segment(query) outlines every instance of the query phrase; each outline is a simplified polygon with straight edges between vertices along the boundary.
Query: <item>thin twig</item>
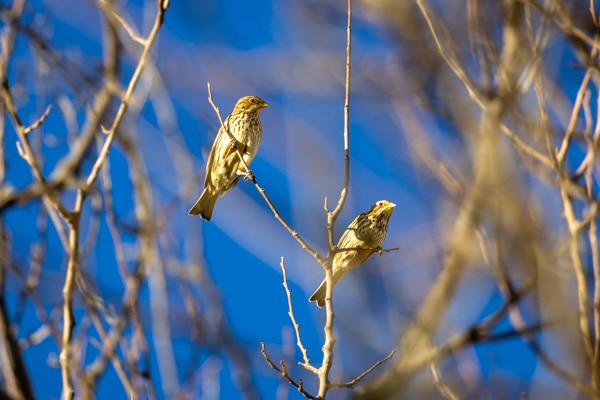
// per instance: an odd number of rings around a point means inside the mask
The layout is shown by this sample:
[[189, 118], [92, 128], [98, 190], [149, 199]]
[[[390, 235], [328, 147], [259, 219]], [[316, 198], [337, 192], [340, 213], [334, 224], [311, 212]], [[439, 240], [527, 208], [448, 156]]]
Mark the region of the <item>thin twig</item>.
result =
[[451, 39], [442, 21], [438, 20], [433, 21], [433, 18], [425, 1], [417, 0], [417, 3], [433, 37], [439, 53], [446, 63], [463, 84], [465, 88], [468, 91], [470, 98], [484, 110], [486, 106], [484, 100], [480, 97], [476, 86], [467, 74], [467, 69], [462, 66], [454, 53], [446, 49], [442, 43], [440, 37], [438, 30], [443, 30], [442, 34], [449, 40]]
[[43, 124], [46, 119], [49, 115], [52, 109], [52, 105], [48, 105], [44, 113], [32, 124], [28, 127], [25, 128], [23, 134], [27, 135], [32, 131], [36, 129]]
[[392, 358], [396, 352], [396, 349], [393, 349], [386, 357], [378, 361], [374, 364], [367, 370], [362, 373], [354, 379], [345, 383], [334, 383], [330, 384], [330, 388], [352, 388], [358, 383], [365, 377], [371, 373], [378, 367], [385, 362]]
[[593, 68], [588, 68], [579, 87], [573, 107], [570, 120], [564, 135], [560, 148], [556, 154], [556, 159], [558, 163], [558, 167], [562, 167], [563, 165], [573, 137], [581, 108], [584, 101], [586, 91], [589, 86], [592, 76], [595, 72]]
[[282, 360], [280, 363], [280, 367], [277, 367], [268, 356], [264, 342], [261, 342], [261, 352], [269, 367], [275, 370], [283, 377], [293, 386], [305, 397], [309, 399], [316, 399], [318, 398], [312, 395], [304, 389], [302, 379], [297, 382], [291, 377], [287, 371], [286, 365]]
[[[467, 73], [467, 69], [459, 62], [455, 52], [446, 49], [442, 43], [440, 37], [440, 33], [450, 41], [451, 37], [443, 32], [438, 32], [438, 30], [445, 31], [447, 30], [441, 20], [434, 20], [425, 1], [421, 0], [417, 0], [418, 5], [424, 18], [425, 18], [437, 47], [440, 55], [451, 69], [467, 90], [472, 100], [485, 112], [487, 106], [485, 101], [479, 94], [478, 89]], [[505, 124], [500, 121], [500, 128], [517, 146], [521, 150], [526, 154], [534, 158], [547, 167], [551, 167], [552, 163], [549, 159], [527, 144]]]
[[[328, 225], [331, 229], [328, 236], [330, 248], [334, 248], [333, 235], [333, 224], [342, 210], [346, 200], [349, 186], [350, 174], [350, 125], [349, 121], [350, 115], [351, 72], [351, 54], [352, 44], [351, 39], [352, 23], [352, 13], [351, 0], [347, 0], [347, 38], [345, 68], [345, 88], [344, 111], [344, 129], [343, 133], [344, 143], [344, 174], [343, 185], [338, 202], [334, 210], [328, 216]], [[327, 212], [327, 200], [325, 198], [325, 207]]]
[[[23, 125], [17, 110], [9, 83], [5, 75], [2, 82], [1, 95], [5, 108], [12, 120], [19, 139], [17, 143], [17, 147], [19, 154], [29, 165], [35, 178], [42, 185], [44, 197], [52, 204], [65, 220], [69, 218], [69, 212], [48, 186], [37, 157], [28, 139], [28, 133], [32, 130]], [[42, 115], [37, 121], [42, 121], [37, 126], [41, 125], [45, 119]]]
[[291, 294], [287, 281], [287, 271], [284, 263], [284, 259], [285, 258], [281, 257], [280, 265], [282, 270], [283, 278], [283, 285], [285, 289], [287, 297], [288, 303], [288, 314], [291, 320], [295, 330], [297, 341], [297, 345], [301, 352], [302, 353], [304, 362], [298, 363], [306, 369], [316, 374], [318, 373], [318, 369], [312, 366], [309, 359], [306, 349], [301, 339], [300, 330], [299, 324], [297, 322], [294, 315]]
[[147, 43], [147, 39], [140, 37], [128, 23], [115, 11], [113, 7], [106, 7], [106, 3], [105, 0], [100, 0], [100, 4], [106, 8], [111, 16], [120, 24], [130, 37], [133, 41], [145, 47]]
[[117, 130], [127, 110], [134, 91], [138, 83], [143, 71], [146, 66], [150, 53], [159, 31], [164, 21], [164, 17], [168, 6], [168, 1], [158, 2], [158, 8], [154, 24], [146, 40], [145, 46], [143, 50], [136, 68], [132, 76], [126, 91], [122, 99], [116, 115], [110, 128], [108, 129], [107, 138], [99, 154], [97, 159], [92, 168], [83, 188], [85, 194], [94, 183], [105, 160], [108, 154], [116, 135]]
[[441, 375], [437, 366], [433, 361], [430, 365], [430, 370], [434, 378], [434, 382], [440, 391], [444, 396], [450, 400], [457, 400], [460, 398], [455, 395], [451, 389], [441, 380]]

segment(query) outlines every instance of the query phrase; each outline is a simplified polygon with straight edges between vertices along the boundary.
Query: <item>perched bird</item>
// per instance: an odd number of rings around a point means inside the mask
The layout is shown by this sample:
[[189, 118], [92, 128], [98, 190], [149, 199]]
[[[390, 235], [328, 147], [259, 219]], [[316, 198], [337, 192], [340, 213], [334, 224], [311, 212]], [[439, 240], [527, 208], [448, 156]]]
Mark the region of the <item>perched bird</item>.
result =
[[189, 215], [199, 215], [207, 221], [211, 219], [216, 200], [236, 184], [240, 176], [244, 175], [244, 166], [235, 150], [237, 145], [246, 164], [250, 166], [259, 148], [262, 137], [262, 127], [259, 117], [260, 111], [269, 104], [256, 96], [246, 96], [239, 99], [231, 113], [224, 122], [225, 127], [235, 139], [234, 142], [222, 126], [218, 132], [210, 152], [206, 167], [206, 174], [203, 192], [198, 200], [189, 211]]
[[[395, 206], [395, 204], [385, 200], [381, 200], [377, 202], [367, 211], [358, 215], [344, 232], [337, 245], [338, 251], [334, 256], [332, 265], [333, 285], [335, 286], [347, 272], [362, 264], [375, 252], [379, 252], [387, 234], [389, 219]], [[318, 307], [325, 306], [326, 282], [324, 279], [320, 286], [312, 295], [309, 300], [316, 301]]]

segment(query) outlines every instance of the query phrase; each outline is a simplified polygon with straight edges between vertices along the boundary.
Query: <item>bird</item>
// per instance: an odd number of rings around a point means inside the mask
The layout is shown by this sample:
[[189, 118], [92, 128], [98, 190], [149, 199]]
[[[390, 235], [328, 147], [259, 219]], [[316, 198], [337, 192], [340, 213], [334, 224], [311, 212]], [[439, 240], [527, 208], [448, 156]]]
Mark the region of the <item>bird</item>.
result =
[[[189, 215], [194, 216], [198, 215], [207, 221], [211, 220], [215, 204], [219, 196], [223, 196], [228, 190], [234, 187], [240, 177], [245, 175], [245, 170], [236, 150], [236, 145], [248, 167], [253, 160], [260, 146], [262, 138], [262, 127], [259, 115], [262, 109], [266, 108], [269, 104], [257, 96], [245, 96], [238, 100], [232, 112], [226, 119], [217, 134], [211, 149], [206, 166], [206, 173], [203, 192], [195, 204], [189, 211]], [[225, 129], [229, 130], [230, 136]], [[232, 140], [231, 136], [236, 139]]]
[[[395, 205], [389, 201], [385, 200], [380, 200], [371, 206], [369, 210], [358, 215], [346, 229], [342, 235], [337, 245], [337, 251], [334, 255], [332, 263], [332, 278], [334, 287], [342, 278], [347, 272], [362, 264], [375, 252], [381, 252], [381, 246], [386, 238], [389, 220]], [[317, 306], [321, 308], [325, 305], [325, 301], [327, 282], [324, 280], [312, 295], [309, 300], [311, 302], [316, 301]]]

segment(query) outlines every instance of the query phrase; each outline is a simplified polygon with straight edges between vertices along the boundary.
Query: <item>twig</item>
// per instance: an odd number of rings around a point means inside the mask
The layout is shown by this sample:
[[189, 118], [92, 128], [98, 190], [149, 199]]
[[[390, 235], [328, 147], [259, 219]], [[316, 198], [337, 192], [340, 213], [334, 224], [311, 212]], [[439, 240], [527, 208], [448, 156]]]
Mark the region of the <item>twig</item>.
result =
[[436, 385], [442, 394], [447, 398], [451, 400], [457, 400], [460, 398], [455, 395], [451, 389], [441, 380], [441, 375], [438, 368], [433, 361], [430, 365], [430, 371], [431, 371]]
[[[7, 393], [1, 392], [0, 398], [34, 398], [34, 394], [31, 385], [30, 376], [23, 359], [23, 350], [19, 345], [11, 326], [8, 309], [4, 296], [0, 296], [0, 361], [0, 371], [3, 377], [3, 389]], [[4, 292], [7, 284], [6, 277], [8, 260], [4, 258], [8, 252], [9, 246], [5, 239], [4, 227], [0, 225], [0, 263], [2, 266], [0, 269], [0, 292]]]
[[164, 21], [164, 17], [168, 6], [168, 1], [159, 2], [157, 13], [153, 27], [146, 40], [145, 45], [136, 68], [132, 76], [126, 91], [122, 99], [116, 115], [110, 128], [108, 129], [107, 138], [99, 154], [97, 159], [92, 168], [83, 188], [85, 194], [94, 183], [105, 160], [108, 154], [116, 135], [117, 130], [127, 110], [134, 91], [146, 65], [153, 45], [160, 29]]
[[538, 161], [543, 165], [548, 168], [552, 168], [553, 164], [552, 160], [548, 157], [544, 155], [530, 146], [506, 125], [505, 123], [501, 122], [500, 127], [501, 131], [513, 141], [519, 150]]
[[48, 105], [44, 113], [32, 124], [28, 127], [25, 128], [23, 132], [26, 136], [27, 135], [32, 131], [36, 129], [43, 124], [46, 119], [49, 115], [52, 109], [52, 105]]
[[106, 3], [105, 0], [100, 0], [100, 4], [108, 9], [111, 16], [120, 24], [130, 37], [133, 41], [144, 46], [147, 44], [147, 39], [140, 37], [128, 23], [115, 11], [113, 7], [106, 7]]
[[330, 384], [330, 388], [352, 388], [358, 383], [365, 377], [372, 372], [379, 366], [393, 357], [397, 349], [393, 349], [386, 357], [378, 361], [374, 364], [367, 370], [362, 373], [354, 379], [348, 382], [344, 383], [334, 383]]
[[[48, 200], [65, 219], [68, 219], [69, 213], [64, 206], [48, 186], [40, 165], [35, 153], [28, 139], [27, 135], [33, 128], [24, 126], [18, 113], [9, 83], [5, 75], [2, 82], [1, 95], [2, 99], [7, 112], [10, 116], [12, 120], [19, 139], [17, 143], [17, 149], [20, 155], [29, 165], [36, 180], [41, 184], [43, 188], [42, 192]], [[39, 126], [46, 119], [42, 115], [34, 125]]]
[[287, 280], [287, 271], [284, 263], [284, 259], [282, 256], [280, 263], [282, 271], [283, 277], [283, 285], [285, 289], [287, 297], [289, 310], [288, 314], [291, 320], [295, 330], [297, 341], [297, 345], [302, 353], [304, 362], [299, 364], [311, 372], [318, 374], [318, 369], [312, 366], [309, 359], [306, 349], [301, 339], [300, 330], [299, 324], [297, 322], [294, 315], [291, 296], [291, 292], [288, 285]]
[[329, 374], [333, 364], [334, 352], [334, 348], [336, 341], [333, 331], [333, 324], [335, 317], [332, 300], [333, 286], [333, 282], [332, 261], [336, 247], [333, 240], [334, 223], [341, 212], [345, 203], [347, 196], [350, 178], [350, 129], [349, 125], [350, 107], [351, 74], [352, 24], [352, 0], [347, 0], [347, 27], [346, 64], [344, 114], [344, 174], [343, 185], [337, 205], [333, 211], [329, 212], [327, 204], [327, 198], [325, 198], [325, 208], [327, 215], [327, 220], [326, 229], [328, 237], [328, 254], [327, 261], [321, 264], [324, 268], [325, 272], [326, 290], [325, 296], [326, 318], [324, 329], [325, 339], [323, 347], [323, 359], [321, 367], [319, 369], [319, 383], [318, 398], [325, 399], [329, 386]]
[[574, 134], [578, 118], [583, 102], [585, 98], [585, 94], [589, 85], [595, 70], [591, 68], [588, 68], [583, 78], [577, 93], [568, 125], [560, 148], [556, 154], [556, 159], [558, 164], [558, 168], [562, 168]]
[[593, 356], [593, 349], [590, 325], [590, 319], [588, 313], [584, 312], [589, 302], [589, 290], [583, 258], [580, 252], [580, 230], [578, 229], [580, 222], [576, 217], [575, 208], [572, 197], [570, 197], [564, 187], [564, 181], [560, 179], [560, 191], [563, 204], [563, 214], [568, 226], [570, 235], [569, 246], [569, 250], [573, 271], [576, 277], [579, 308], [580, 312], [579, 324], [581, 333], [581, 338], [583, 342], [586, 354], [591, 360]]
[[[427, 23], [440, 55], [458, 78], [468, 92], [471, 99], [484, 111], [486, 111], [487, 104], [484, 98], [480, 94], [476, 85], [468, 75], [467, 70], [464, 66], [460, 64], [455, 52], [445, 48], [440, 38], [440, 34], [443, 35], [450, 41], [450, 35], [445, 35], [446, 28], [442, 21], [437, 19], [434, 21], [428, 6], [424, 0], [417, 0], [417, 4], [420, 8], [421, 12]], [[521, 150], [526, 154], [534, 158], [547, 167], [552, 167], [552, 162], [548, 158], [527, 144], [505, 124], [500, 121], [500, 128], [517, 146]]]
[[[445, 25], [439, 20], [433, 21], [432, 15], [429, 11], [428, 4], [422, 0], [417, 0], [417, 4], [421, 11], [421, 13], [425, 19], [431, 33], [440, 55], [458, 78], [462, 82], [470, 97], [474, 102], [480, 106], [483, 111], [486, 107], [484, 100], [480, 97], [476, 86], [467, 74], [467, 69], [460, 64], [455, 54], [445, 48], [440, 39], [440, 36], [438, 30], [447, 31]], [[445, 35], [445, 31], [440, 33], [449, 39], [451, 35]]]
[[114, 120], [107, 134], [107, 138], [84, 184], [78, 189], [76, 203], [73, 212], [68, 214], [65, 218], [68, 222], [71, 230], [69, 237], [69, 258], [63, 291], [64, 302], [63, 307], [63, 339], [60, 357], [63, 379], [63, 395], [65, 400], [74, 397], [75, 391], [71, 381], [72, 341], [72, 335], [75, 325], [75, 320], [73, 312], [73, 295], [75, 279], [79, 270], [79, 221], [84, 201], [91, 187], [97, 179], [99, 172], [107, 158], [110, 149], [116, 135], [117, 130], [127, 110], [135, 89], [148, 60], [150, 51], [164, 20], [164, 16], [169, 2], [158, 3], [158, 8], [154, 24], [148, 36], [144, 49], [124, 95]]
[[268, 356], [264, 342], [261, 342], [261, 352], [269, 367], [275, 370], [283, 377], [293, 386], [305, 397], [309, 399], [316, 399], [318, 398], [312, 395], [304, 389], [302, 380], [301, 379], [297, 382], [291, 377], [287, 371], [287, 367], [283, 361], [280, 362], [280, 367], [277, 367]]
[[[333, 224], [342, 210], [346, 200], [348, 191], [350, 176], [350, 131], [349, 127], [350, 107], [351, 73], [351, 54], [352, 44], [351, 39], [352, 23], [352, 13], [351, 0], [347, 0], [347, 40], [346, 51], [345, 74], [345, 88], [344, 111], [344, 129], [343, 133], [344, 141], [344, 176], [343, 185], [338, 202], [334, 210], [328, 216], [328, 227], [332, 227], [328, 233], [330, 248], [334, 246], [333, 239]], [[325, 207], [327, 212], [327, 199], [325, 199]]]

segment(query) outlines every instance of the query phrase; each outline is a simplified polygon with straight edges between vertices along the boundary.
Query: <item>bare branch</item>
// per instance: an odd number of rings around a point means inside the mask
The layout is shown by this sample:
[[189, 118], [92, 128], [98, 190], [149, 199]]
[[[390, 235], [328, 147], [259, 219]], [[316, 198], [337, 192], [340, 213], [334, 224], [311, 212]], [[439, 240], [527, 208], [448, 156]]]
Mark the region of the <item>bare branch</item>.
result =
[[378, 361], [374, 364], [367, 370], [352, 380], [345, 383], [334, 383], [330, 384], [330, 388], [352, 388], [358, 383], [365, 377], [371, 373], [379, 366], [393, 357], [396, 352], [396, 349], [393, 349], [386, 357]]
[[346, 55], [344, 115], [344, 172], [343, 187], [340, 194], [340, 197], [334, 210], [329, 212], [327, 204], [327, 199], [325, 199], [325, 206], [327, 219], [326, 230], [328, 237], [328, 256], [326, 262], [320, 262], [325, 271], [326, 290], [325, 297], [326, 319], [324, 328], [325, 340], [323, 347], [323, 357], [322, 364], [319, 370], [319, 386], [318, 397], [324, 399], [330, 386], [329, 378], [329, 374], [333, 365], [334, 353], [334, 348], [336, 341], [333, 330], [333, 325], [335, 317], [332, 300], [333, 286], [333, 259], [336, 248], [333, 238], [334, 225], [337, 218], [341, 212], [345, 203], [347, 197], [350, 179], [350, 127], [349, 123], [350, 109], [351, 75], [352, 26], [352, 0], [347, 0], [347, 25], [346, 30], [347, 34]]
[[27, 135], [32, 131], [36, 129], [43, 124], [46, 119], [49, 115], [52, 109], [52, 105], [49, 105], [46, 109], [45, 111], [40, 118], [31, 125], [30, 126], [25, 128], [23, 132], [26, 136]]
[[136, 87], [139, 81], [143, 71], [148, 61], [151, 50], [164, 20], [164, 15], [167, 8], [159, 5], [153, 26], [146, 40], [145, 45], [135, 70], [130, 80], [117, 112], [109, 129], [108, 128], [107, 138], [87, 178], [83, 189], [86, 194], [98, 176], [99, 171], [108, 155], [110, 149], [121, 122], [126, 112]]
[[123, 17], [122, 17], [115, 11], [113, 6], [107, 7], [106, 0], [99, 0], [100, 5], [104, 8], [108, 10], [109, 15], [117, 21], [123, 28], [127, 33], [132, 40], [137, 43], [143, 46], [147, 46], [147, 39], [141, 37], [135, 32], [134, 28], [127, 23]]
[[280, 264], [282, 270], [283, 278], [283, 285], [285, 289], [287, 297], [288, 303], [288, 314], [293, 324], [296, 335], [297, 341], [297, 345], [301, 352], [302, 353], [304, 362], [298, 363], [311, 372], [318, 374], [318, 369], [312, 366], [309, 359], [306, 349], [302, 341], [300, 333], [300, 327], [296, 320], [293, 310], [291, 294], [287, 281], [287, 271], [284, 263], [284, 259], [282, 256]]
[[305, 397], [309, 399], [315, 399], [319, 398], [312, 395], [304, 389], [302, 379], [297, 382], [290, 376], [285, 365], [283, 361], [280, 362], [280, 367], [278, 367], [272, 362], [267, 353], [265, 344], [261, 341], [261, 352], [268, 365], [282, 376], [293, 386]]
[[430, 370], [434, 378], [436, 385], [440, 391], [447, 399], [452, 400], [459, 400], [459, 397], [455, 394], [452, 391], [441, 379], [441, 375], [435, 363], [432, 362], [430, 365]]

